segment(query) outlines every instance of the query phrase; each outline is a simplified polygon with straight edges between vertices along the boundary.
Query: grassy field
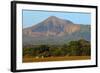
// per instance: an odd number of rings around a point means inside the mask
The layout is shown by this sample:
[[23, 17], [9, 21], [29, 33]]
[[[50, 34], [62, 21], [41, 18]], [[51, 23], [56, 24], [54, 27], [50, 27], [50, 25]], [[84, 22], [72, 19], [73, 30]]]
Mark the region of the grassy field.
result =
[[67, 61], [71, 60], [69, 61], [74, 60], [87, 60], [92, 58], [89, 56], [65, 56], [63, 57], [49, 57], [41, 58], [37, 58], [29, 57], [31, 58], [27, 57], [24, 57], [23, 59], [23, 63], [36, 62], [40, 62], [53, 61]]

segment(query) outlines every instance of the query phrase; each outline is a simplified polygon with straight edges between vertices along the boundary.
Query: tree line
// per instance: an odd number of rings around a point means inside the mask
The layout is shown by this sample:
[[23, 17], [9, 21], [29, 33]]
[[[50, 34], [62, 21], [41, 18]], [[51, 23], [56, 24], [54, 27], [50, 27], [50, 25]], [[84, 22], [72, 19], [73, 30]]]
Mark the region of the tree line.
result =
[[23, 47], [23, 57], [50, 57], [65, 56], [90, 56], [91, 54], [91, 48], [90, 41], [87, 41], [83, 39], [79, 39], [81, 40], [74, 41], [70, 41], [69, 43], [61, 45], [28, 45]]

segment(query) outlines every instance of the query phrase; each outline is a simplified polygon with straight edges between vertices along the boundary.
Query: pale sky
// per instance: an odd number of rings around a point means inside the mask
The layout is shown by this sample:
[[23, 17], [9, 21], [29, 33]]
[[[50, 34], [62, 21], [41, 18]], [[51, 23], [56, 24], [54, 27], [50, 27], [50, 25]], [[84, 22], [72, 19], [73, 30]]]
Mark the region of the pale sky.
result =
[[62, 19], [73, 21], [72, 22], [77, 24], [81, 24], [88, 25], [86, 24], [90, 25], [91, 23], [91, 14], [90, 13], [86, 13], [72, 12], [61, 12], [47, 11], [41, 11], [27, 10], [23, 10], [22, 13], [23, 27], [24, 28], [35, 25], [42, 21], [51, 16], [55, 16], [59, 18], [63, 18]]

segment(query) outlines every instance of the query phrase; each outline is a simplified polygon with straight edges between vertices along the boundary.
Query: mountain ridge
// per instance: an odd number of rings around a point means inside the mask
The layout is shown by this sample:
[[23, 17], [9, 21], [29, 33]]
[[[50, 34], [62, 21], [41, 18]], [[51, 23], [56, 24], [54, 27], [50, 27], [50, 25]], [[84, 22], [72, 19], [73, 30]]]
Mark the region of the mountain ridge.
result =
[[49, 17], [43, 21], [34, 26], [30, 27], [27, 28], [29, 29], [25, 28], [27, 29], [23, 29], [23, 33], [24, 33], [31, 36], [36, 37], [40, 35], [41, 36], [56, 36], [54, 35], [59, 36], [63, 36], [64, 34], [65, 33], [69, 33], [67, 34], [81, 30], [80, 29], [80, 25], [75, 24], [72, 22], [71, 21], [62, 19], [54, 16], [51, 16]]
[[55, 44], [60, 44], [58, 45], [66, 43], [72, 40], [76, 40], [83, 39], [90, 41], [91, 39], [91, 34], [90, 29], [91, 31], [90, 25], [86, 25], [82, 24], [84, 25], [80, 24], [76, 24], [69, 20], [62, 19], [54, 16], [50, 16], [52, 17], [49, 17], [41, 22], [40, 22], [37, 24], [33, 26], [26, 28], [23, 29], [23, 43], [24, 45], [27, 44], [25, 45], [30, 44], [50, 44], [54, 45]]

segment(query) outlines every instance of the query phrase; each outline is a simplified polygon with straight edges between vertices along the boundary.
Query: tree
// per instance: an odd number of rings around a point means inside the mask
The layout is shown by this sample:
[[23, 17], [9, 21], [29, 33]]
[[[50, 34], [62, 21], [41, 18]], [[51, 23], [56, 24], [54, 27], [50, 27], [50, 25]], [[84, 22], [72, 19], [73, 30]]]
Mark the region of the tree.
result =
[[83, 39], [80, 39], [79, 41], [81, 45], [82, 53], [82, 55], [90, 56], [91, 54], [91, 47], [90, 42]]
[[77, 41], [70, 41], [68, 45], [68, 48], [67, 48], [70, 56], [79, 56], [83, 55], [86, 56], [90, 56], [91, 52], [90, 46], [90, 42], [83, 39], [81, 39]]

